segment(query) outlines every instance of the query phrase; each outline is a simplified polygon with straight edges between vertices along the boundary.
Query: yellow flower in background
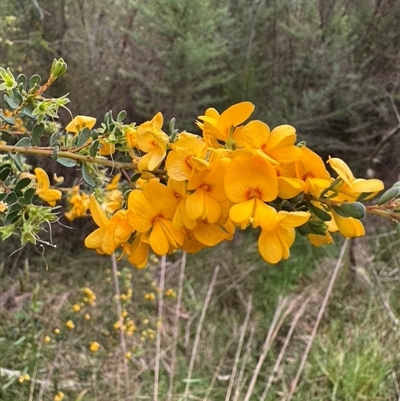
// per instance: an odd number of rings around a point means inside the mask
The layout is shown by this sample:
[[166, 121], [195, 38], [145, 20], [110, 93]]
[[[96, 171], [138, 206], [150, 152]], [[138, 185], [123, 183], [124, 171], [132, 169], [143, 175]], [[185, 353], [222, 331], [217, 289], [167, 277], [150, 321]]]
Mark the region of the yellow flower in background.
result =
[[75, 117], [74, 118], [65, 128], [66, 131], [71, 133], [78, 134], [82, 129], [87, 128], [92, 129], [96, 122], [96, 118], [86, 116], [79, 115]]
[[261, 221], [270, 218], [270, 211], [272, 208], [264, 203], [270, 201], [275, 200], [278, 194], [278, 182], [275, 170], [270, 162], [260, 156], [250, 155], [234, 157], [228, 164], [224, 181], [224, 186], [227, 197], [234, 204], [230, 209], [229, 215], [233, 222], [240, 225], [243, 230], [251, 223], [255, 228], [261, 225]]
[[295, 128], [289, 125], [282, 125], [275, 128], [271, 131], [268, 125], [261, 121], [256, 120], [250, 122], [240, 129], [237, 134], [234, 134], [234, 138], [237, 142], [239, 146], [244, 146], [245, 149], [251, 153], [262, 157], [275, 164], [288, 163], [297, 161], [301, 159], [302, 155], [301, 149], [295, 146], [296, 136], [296, 132]]
[[61, 401], [63, 400], [65, 395], [64, 394], [63, 392], [59, 391], [54, 395], [53, 400], [54, 401]]
[[100, 348], [100, 344], [96, 342], [91, 342], [89, 346], [90, 353], [91, 352], [93, 353], [97, 352]]
[[109, 184], [106, 185], [106, 189], [107, 191], [111, 191], [118, 188], [118, 184], [121, 177], [121, 173], [117, 173], [112, 179]]
[[129, 194], [128, 201], [128, 210], [132, 211], [131, 217], [136, 229], [139, 233], [148, 234], [148, 238], [149, 244], [155, 253], [159, 255], [163, 255], [181, 246], [184, 238], [184, 231], [178, 230], [173, 226], [172, 222], [178, 203], [173, 191], [168, 187], [156, 181], [152, 180], [141, 190], [134, 190]]
[[68, 329], [72, 330], [76, 327], [75, 326], [72, 320], [68, 320], [65, 324], [65, 325]]
[[50, 183], [49, 178], [46, 172], [41, 168], [38, 167], [34, 170], [36, 178], [36, 193], [40, 198], [46, 202], [51, 206], [55, 206], [57, 200], [61, 199], [61, 191], [54, 189], [50, 189]]
[[254, 110], [255, 106], [250, 102], [245, 101], [231, 106], [220, 115], [213, 107], [206, 110], [205, 115], [197, 117], [204, 123], [197, 121], [196, 123], [203, 132], [203, 137], [211, 147], [219, 147], [217, 140], [228, 142], [236, 127], [248, 119]]
[[166, 155], [167, 145], [169, 142], [169, 137], [161, 130], [163, 123], [163, 117], [160, 112], [155, 115], [151, 121], [148, 121], [138, 126], [136, 132], [136, 137], [137, 147], [142, 151], [147, 153], [139, 159], [138, 166], [139, 171], [146, 170], [152, 171], [160, 165]]
[[108, 142], [105, 140], [100, 140], [99, 143], [100, 143], [99, 150], [99, 154], [103, 156], [106, 156], [111, 155], [115, 153], [115, 144], [113, 143]]
[[123, 194], [120, 190], [116, 189], [113, 190], [105, 193], [105, 199], [102, 204], [102, 207], [106, 212], [111, 214], [121, 209], [124, 199]]
[[5, 212], [7, 210], [8, 206], [7, 204], [2, 201], [0, 201], [0, 213]]
[[125, 136], [127, 143], [128, 146], [132, 148], [137, 147], [136, 134], [136, 128], [131, 126], [130, 126], [126, 129], [125, 134]]
[[272, 209], [273, 218], [269, 217], [269, 219], [261, 221], [260, 223], [262, 230], [258, 240], [258, 248], [261, 255], [266, 262], [273, 264], [277, 264], [280, 260], [288, 258], [290, 254], [289, 250], [295, 239], [295, 232], [294, 228], [302, 225], [307, 222], [310, 217], [310, 213], [306, 212], [291, 212], [281, 211], [277, 212], [272, 207], [268, 206]]
[[90, 197], [85, 193], [79, 193], [79, 187], [74, 187], [72, 194], [68, 199], [69, 202], [72, 207], [68, 212], [64, 213], [64, 215], [69, 221], [73, 221], [74, 219], [83, 217], [87, 216], [87, 213], [89, 209], [90, 203]]

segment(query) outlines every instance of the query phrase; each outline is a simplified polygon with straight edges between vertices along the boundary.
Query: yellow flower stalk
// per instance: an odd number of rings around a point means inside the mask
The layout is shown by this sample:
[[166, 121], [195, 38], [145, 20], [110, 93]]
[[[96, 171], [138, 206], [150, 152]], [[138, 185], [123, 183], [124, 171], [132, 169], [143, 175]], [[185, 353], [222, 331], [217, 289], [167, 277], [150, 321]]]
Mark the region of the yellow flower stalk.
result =
[[96, 118], [90, 117], [88, 116], [78, 115], [74, 117], [74, 118], [65, 128], [66, 131], [71, 133], [78, 134], [82, 129], [87, 128], [92, 129], [96, 122]]
[[46, 202], [51, 206], [55, 206], [57, 200], [61, 199], [61, 191], [54, 189], [50, 189], [50, 183], [49, 178], [46, 172], [41, 168], [37, 167], [34, 171], [36, 179], [36, 193], [40, 198]]

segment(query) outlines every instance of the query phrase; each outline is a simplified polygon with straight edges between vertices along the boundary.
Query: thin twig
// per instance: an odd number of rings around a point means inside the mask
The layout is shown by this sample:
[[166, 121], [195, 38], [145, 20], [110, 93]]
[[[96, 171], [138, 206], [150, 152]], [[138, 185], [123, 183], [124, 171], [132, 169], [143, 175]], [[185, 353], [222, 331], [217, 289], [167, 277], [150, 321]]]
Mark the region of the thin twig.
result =
[[163, 315], [164, 301], [165, 278], [166, 262], [166, 255], [162, 255], [160, 268], [161, 267], [160, 283], [159, 287], [158, 308], [157, 335], [156, 340], [156, 351], [155, 364], [154, 371], [155, 369], [154, 382], [154, 395], [153, 400], [158, 401], [158, 394], [159, 380], [160, 370], [161, 348], [161, 328]]
[[303, 370], [316, 335], [318, 328], [323, 316], [330, 296], [335, 282], [341, 267], [346, 250], [350, 239], [346, 238], [342, 246], [340, 254], [333, 272], [326, 292], [320, 308], [311, 334], [305, 350], [302, 357], [300, 364], [295, 377], [292, 382], [290, 391], [285, 401], [290, 401], [296, 391], [299, 379]]
[[172, 343], [171, 362], [171, 373], [169, 379], [169, 385], [167, 399], [168, 401], [172, 401], [173, 386], [175, 374], [176, 360], [176, 355], [177, 345], [179, 333], [179, 319], [181, 308], [182, 303], [183, 287], [184, 276], [186, 264], [187, 255], [185, 251], [183, 251], [182, 254], [180, 267], [179, 280], [177, 299], [174, 318], [173, 335]]
[[246, 310], [246, 314], [244, 322], [241, 331], [239, 342], [237, 349], [233, 366], [229, 384], [226, 394], [225, 401], [229, 401], [230, 399], [232, 389], [235, 382], [236, 376], [237, 367], [240, 360], [240, 356], [244, 340], [245, 334], [246, 333], [252, 307], [252, 297], [251, 295], [247, 305]]
[[125, 379], [125, 392], [126, 400], [130, 399], [129, 373], [128, 368], [127, 359], [126, 361], [127, 350], [124, 329], [122, 311], [120, 291], [118, 276], [117, 263], [115, 253], [111, 254], [112, 273], [114, 284], [114, 288], [118, 317], [120, 338], [120, 342], [122, 351], [122, 363]]
[[187, 375], [185, 389], [183, 399], [186, 399], [188, 395], [192, 375], [198, 347], [200, 340], [201, 331], [203, 326], [204, 320], [206, 314], [213, 290], [215, 286], [216, 280], [220, 267], [216, 266], [207, 294], [202, 310], [199, 321], [196, 331], [195, 339], [193, 347]]

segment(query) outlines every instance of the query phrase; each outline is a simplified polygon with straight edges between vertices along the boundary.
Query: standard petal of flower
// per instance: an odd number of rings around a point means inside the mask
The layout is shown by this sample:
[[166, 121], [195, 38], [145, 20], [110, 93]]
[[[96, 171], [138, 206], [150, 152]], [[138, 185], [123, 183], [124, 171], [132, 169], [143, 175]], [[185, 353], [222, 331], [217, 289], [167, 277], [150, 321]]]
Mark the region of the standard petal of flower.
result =
[[106, 215], [104, 211], [101, 207], [100, 205], [97, 201], [93, 193], [90, 198], [90, 212], [92, 217], [95, 222], [99, 227], [103, 227], [108, 224], [109, 220]]
[[39, 167], [38, 167], [34, 170], [37, 182], [37, 188], [36, 193], [38, 194], [50, 188], [50, 183], [49, 178], [46, 172], [46, 171]]
[[348, 184], [350, 185], [350, 184], [355, 178], [352, 173], [352, 172], [346, 163], [342, 160], [338, 158], [332, 158], [330, 156], [328, 162], [338, 175], [341, 178]]
[[242, 102], [231, 106], [223, 112], [218, 120], [217, 128], [221, 132], [225, 132], [230, 129], [233, 125], [235, 127], [239, 125], [249, 118], [253, 112], [255, 107], [251, 102], [247, 102]]

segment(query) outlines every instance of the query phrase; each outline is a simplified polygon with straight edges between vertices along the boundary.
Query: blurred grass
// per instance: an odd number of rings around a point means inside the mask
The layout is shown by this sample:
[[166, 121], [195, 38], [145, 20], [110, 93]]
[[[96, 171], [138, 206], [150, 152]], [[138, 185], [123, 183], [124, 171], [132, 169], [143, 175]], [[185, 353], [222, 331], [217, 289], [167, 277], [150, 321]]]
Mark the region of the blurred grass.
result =
[[[62, 240], [57, 250], [46, 250], [44, 256], [27, 248], [9, 259], [9, 251], [2, 246], [0, 313], [0, 367], [5, 370], [0, 377], [0, 399], [5, 401], [24, 400], [54, 400], [59, 390], [65, 394], [64, 400], [125, 400], [122, 358], [118, 330], [114, 327], [118, 319], [113, 292], [110, 259], [86, 250], [63, 245]], [[238, 368], [230, 399], [242, 400], [252, 376], [279, 299], [286, 297], [294, 307], [276, 337], [250, 399], [260, 400], [289, 328], [291, 316], [299, 309], [307, 296], [311, 299], [297, 325], [280, 366], [273, 379], [266, 400], [283, 400], [293, 378], [337, 256], [340, 243], [324, 248], [316, 249], [300, 238], [291, 249], [291, 259], [276, 266], [268, 266], [257, 254], [255, 233], [247, 232], [236, 237], [233, 241], [188, 257], [184, 280], [176, 363], [177, 371], [173, 387], [174, 400], [182, 399], [198, 321], [215, 267], [220, 267], [201, 333], [187, 399], [203, 400], [208, 391], [210, 400], [225, 400], [233, 367]], [[381, 284], [379, 292], [368, 263], [358, 265], [351, 269], [347, 262], [343, 267], [319, 330], [294, 400], [397, 400], [400, 369], [399, 333], [382, 302], [385, 298], [393, 314], [399, 317], [399, 238], [397, 232], [375, 236], [357, 245], [369, 257], [374, 256], [372, 263]], [[155, 341], [152, 337], [157, 329], [157, 305], [159, 278], [158, 262], [154, 257], [147, 270], [137, 270], [123, 261], [119, 262], [121, 292], [128, 295], [122, 302], [123, 309], [137, 329], [126, 337], [128, 349], [129, 387], [134, 399], [153, 400]], [[167, 399], [173, 322], [175, 317], [175, 297], [166, 297], [163, 321], [162, 364], [160, 372], [160, 400]], [[166, 274], [166, 289], [178, 290], [180, 253], [171, 255]], [[86, 286], [96, 293], [95, 305], [85, 304], [82, 290]], [[243, 324], [251, 295], [253, 299], [248, 327]], [[91, 342], [99, 342], [100, 350], [94, 353], [89, 350]], [[239, 338], [243, 332], [244, 345], [237, 360]], [[18, 378], [28, 372], [30, 379], [19, 384]], [[65, 326], [70, 319], [75, 324], [72, 330]], [[80, 311], [73, 312], [74, 305], [80, 305]]]

